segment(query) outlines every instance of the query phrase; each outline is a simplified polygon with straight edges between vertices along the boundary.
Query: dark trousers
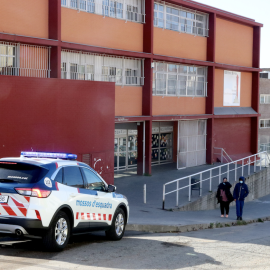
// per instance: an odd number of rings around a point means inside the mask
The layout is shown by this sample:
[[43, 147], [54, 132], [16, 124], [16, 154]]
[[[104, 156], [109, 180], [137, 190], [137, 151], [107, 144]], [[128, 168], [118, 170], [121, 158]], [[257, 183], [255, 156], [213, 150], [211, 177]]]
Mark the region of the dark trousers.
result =
[[227, 200], [226, 202], [222, 201], [221, 200], [220, 205], [221, 215], [224, 215], [224, 208], [226, 211], [226, 215], [230, 214], [229, 213], [229, 204], [230, 204]]
[[236, 211], [237, 217], [242, 217], [244, 204], [244, 201], [238, 200], [236, 200]]

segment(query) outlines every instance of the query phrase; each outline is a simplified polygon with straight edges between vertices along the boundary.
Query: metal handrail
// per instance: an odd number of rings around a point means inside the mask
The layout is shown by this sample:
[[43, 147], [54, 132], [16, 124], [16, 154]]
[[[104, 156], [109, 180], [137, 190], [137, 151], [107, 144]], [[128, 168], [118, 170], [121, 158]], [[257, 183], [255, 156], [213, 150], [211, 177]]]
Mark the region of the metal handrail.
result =
[[[264, 151], [259, 153], [225, 164], [206, 170], [187, 176], [168, 182], [163, 185], [163, 203], [162, 208], [164, 211], [165, 207], [165, 197], [170, 194], [176, 192], [176, 206], [179, 206], [179, 190], [181, 190], [187, 188], [189, 189], [189, 201], [191, 201], [191, 187], [199, 183], [200, 185], [200, 196], [202, 196], [201, 192], [202, 188], [202, 183], [208, 180], [210, 181], [209, 190], [211, 193], [212, 189], [212, 178], [217, 177], [219, 178], [219, 183], [221, 183], [221, 175], [223, 174], [227, 174], [227, 178], [229, 181], [229, 174], [231, 171], [235, 171], [235, 180], [236, 182], [237, 174], [237, 170], [242, 167], [242, 176], [244, 173], [244, 166], [248, 166], [248, 174], [249, 176], [251, 172], [250, 167], [251, 164], [254, 163], [254, 172], [256, 172], [256, 166], [257, 168], [256, 162], [260, 161], [260, 169], [261, 171], [262, 164], [262, 160], [263, 160], [260, 156], [260, 155], [265, 154], [268, 160], [268, 163], [270, 163], [269, 157], [267, 151]], [[176, 189], [168, 192], [166, 194], [166, 186], [172, 184], [172, 183], [176, 183]], [[179, 182], [188, 178], [189, 180], [189, 184], [183, 187], [179, 188]], [[191, 178], [194, 176], [198, 176], [196, 175], [200, 175], [200, 181], [196, 183], [191, 184]], [[202, 178], [202, 175], [207, 172], [211, 173], [210, 174], [209, 177], [205, 179]], [[213, 175], [213, 170], [217, 170], [218, 168], [219, 172], [219, 173], [215, 175]], [[228, 168], [227, 169], [226, 171], [222, 173], [222, 167]], [[230, 170], [230, 165], [231, 165], [234, 164], [234, 168]], [[237, 168], [237, 166], [240, 162], [241, 166]], [[245, 160], [249, 160], [247, 161], [245, 165]]]
[[[221, 163], [223, 163], [223, 158], [225, 158], [227, 162], [233, 162], [233, 161], [229, 155], [227, 153], [224, 148], [213, 147], [215, 148], [213, 149], [217, 149], [221, 150], [221, 154], [220, 152], [221, 158]], [[226, 156], [224, 156], [224, 152], [225, 154]], [[227, 156], [227, 158], [225, 157]]]

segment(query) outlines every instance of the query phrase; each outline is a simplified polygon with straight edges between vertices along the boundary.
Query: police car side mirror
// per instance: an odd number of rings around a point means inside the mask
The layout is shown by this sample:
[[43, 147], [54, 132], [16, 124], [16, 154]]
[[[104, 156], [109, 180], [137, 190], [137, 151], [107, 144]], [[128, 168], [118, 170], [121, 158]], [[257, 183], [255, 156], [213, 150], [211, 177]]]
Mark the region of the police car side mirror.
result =
[[108, 187], [107, 191], [110, 192], [114, 192], [116, 190], [116, 186], [112, 185], [108, 185]]

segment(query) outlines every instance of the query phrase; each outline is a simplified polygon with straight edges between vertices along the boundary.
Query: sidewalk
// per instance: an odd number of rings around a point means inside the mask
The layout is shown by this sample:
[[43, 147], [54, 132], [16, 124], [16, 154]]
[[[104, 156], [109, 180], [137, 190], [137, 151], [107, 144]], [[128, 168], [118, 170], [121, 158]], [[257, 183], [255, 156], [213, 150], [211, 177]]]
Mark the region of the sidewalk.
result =
[[[131, 213], [127, 230], [159, 232], [181, 231], [182, 232], [193, 230], [209, 228], [211, 223], [215, 225], [218, 223], [230, 225], [236, 224], [236, 208], [231, 206], [229, 218], [221, 218], [219, 209], [203, 211], [189, 211], [183, 212], [175, 211], [166, 211], [157, 209], [153, 209], [149, 212], [142, 210], [133, 210]], [[245, 204], [244, 209], [243, 220], [247, 221], [248, 223], [257, 221], [259, 219], [266, 220], [270, 220], [270, 195], [269, 195]]]
[[[162, 232], [177, 231], [184, 231], [207, 228], [212, 224], [221, 223], [231, 225], [236, 222], [236, 212], [235, 207], [231, 207], [229, 218], [221, 218], [219, 209], [203, 211], [191, 211], [183, 212], [162, 210], [162, 185], [167, 182], [200, 171], [205, 170], [211, 167], [210, 165], [201, 166], [180, 171], [174, 170], [174, 164], [168, 164], [153, 168], [153, 177], [138, 176], [131, 172], [124, 172], [124, 177], [119, 177], [122, 173], [116, 174], [115, 183], [118, 192], [127, 196], [130, 206], [130, 216], [127, 230]], [[270, 218], [270, 195], [264, 197], [245, 204], [243, 217], [245, 221], [254, 221], [260, 218]], [[188, 203], [188, 196], [187, 190], [179, 195], [180, 204]], [[143, 204], [143, 184], [147, 184], [147, 203]], [[166, 205], [170, 204], [175, 207], [175, 195], [172, 195], [169, 201], [166, 197]], [[204, 183], [203, 196], [207, 194], [209, 185]], [[198, 192], [194, 192], [192, 198], [194, 200], [199, 199]], [[218, 184], [218, 179], [213, 184], [213, 191], [215, 191]], [[132, 176], [127, 176], [129, 174]]]

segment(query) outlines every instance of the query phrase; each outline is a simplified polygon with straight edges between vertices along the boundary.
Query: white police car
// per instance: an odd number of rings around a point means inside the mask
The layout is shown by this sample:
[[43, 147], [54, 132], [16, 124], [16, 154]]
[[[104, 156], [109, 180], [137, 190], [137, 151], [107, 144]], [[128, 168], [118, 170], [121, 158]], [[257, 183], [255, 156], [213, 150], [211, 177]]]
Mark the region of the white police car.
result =
[[31, 152], [22, 152], [20, 158], [4, 158], [0, 159], [0, 233], [16, 234], [18, 236], [41, 236], [44, 245], [47, 249], [58, 251], [63, 250], [66, 246], [71, 234], [79, 234], [97, 230], [104, 230], [109, 238], [113, 240], [119, 240], [123, 237], [126, 225], [129, 215], [129, 209], [128, 202], [125, 196], [115, 193], [116, 186], [108, 185], [94, 170], [84, 163], [75, 161], [77, 155], [57, 153]]

